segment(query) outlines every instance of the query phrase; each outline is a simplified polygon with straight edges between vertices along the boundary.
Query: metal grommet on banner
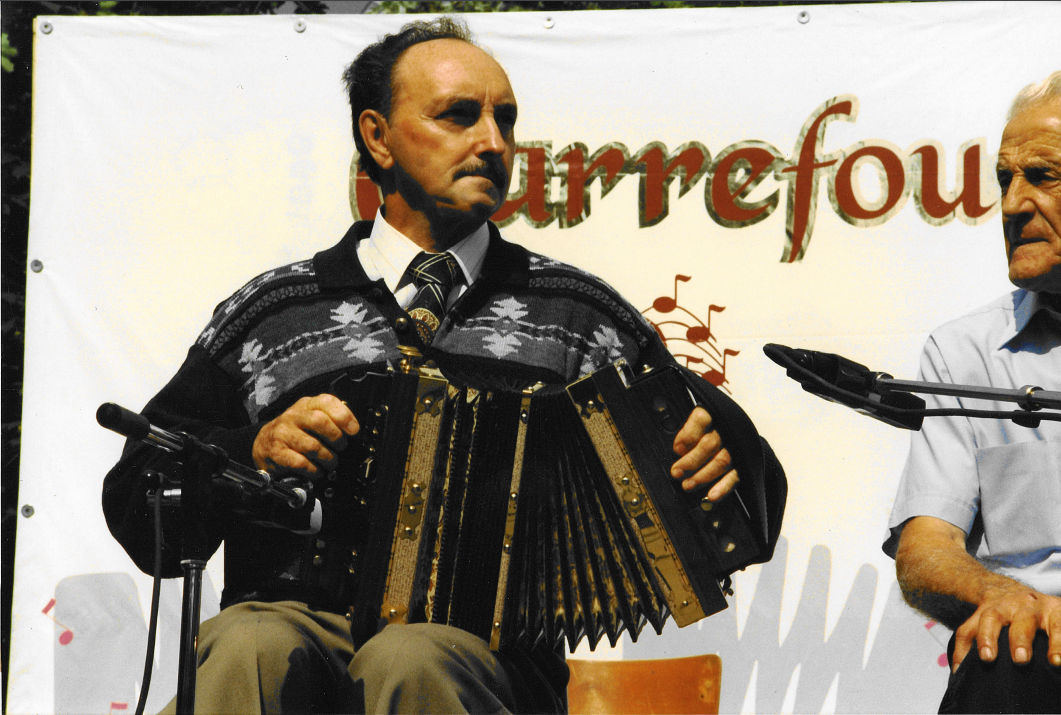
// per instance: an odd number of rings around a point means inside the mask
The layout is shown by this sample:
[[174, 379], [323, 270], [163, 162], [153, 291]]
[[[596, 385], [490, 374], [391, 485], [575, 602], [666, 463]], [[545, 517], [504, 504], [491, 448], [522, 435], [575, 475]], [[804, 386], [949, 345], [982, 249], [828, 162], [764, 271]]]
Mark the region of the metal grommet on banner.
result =
[[43, 271], [44, 266], [42, 262], [38, 259], [33, 259], [30, 263], [30, 267], [31, 271], [35, 273], [39, 273]]
[[543, 25], [546, 29], [551, 29], [554, 27], [555, 23], [554, 19], [550, 16], [545, 18]]
[[306, 22], [302, 19], [297, 19], [294, 24], [294, 28], [296, 32], [300, 33], [304, 32], [307, 28]]
[[802, 10], [797, 14], [797, 19], [800, 24], [805, 24], [809, 23], [810, 19], [810, 13], [806, 10]]
[[39, 25], [40, 32], [45, 34], [49, 34], [54, 30], [52, 23], [48, 21], [42, 21]]
[[26, 504], [27, 505], [22, 506], [20, 512], [23, 517], [28, 518], [33, 516], [35, 512], [34, 508], [30, 505]]

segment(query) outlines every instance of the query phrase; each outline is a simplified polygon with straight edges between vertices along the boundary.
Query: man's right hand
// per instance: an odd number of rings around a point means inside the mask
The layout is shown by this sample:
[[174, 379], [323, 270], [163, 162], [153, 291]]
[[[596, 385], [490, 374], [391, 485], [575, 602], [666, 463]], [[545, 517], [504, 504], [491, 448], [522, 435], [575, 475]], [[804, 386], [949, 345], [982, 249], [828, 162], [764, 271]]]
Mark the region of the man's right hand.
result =
[[321, 476], [321, 470], [328, 473], [337, 467], [337, 453], [346, 445], [347, 439], [360, 431], [358, 421], [348, 407], [334, 395], [322, 394], [316, 396], [301, 398], [278, 417], [265, 424], [258, 434], [253, 445], [252, 455], [257, 468], [272, 472], [299, 472], [311, 480]]
[[977, 610], [956, 628], [952, 666], [954, 671], [975, 645], [982, 661], [993, 662], [998, 654], [998, 638], [1002, 627], [1009, 626], [1009, 654], [1015, 663], [1027, 663], [1032, 655], [1032, 642], [1037, 630], [1044, 630], [1049, 638], [1047, 659], [1053, 665], [1061, 668], [1061, 598], [1040, 593], [1021, 583], [989, 570], [966, 552], [966, 534], [962, 529], [936, 517], [920, 516], [910, 520], [904, 525], [896, 555], [897, 576], [907, 602], [946, 624], [950, 618], [951, 608], [945, 614], [939, 597], [975, 606]]
[[1049, 638], [1047, 657], [1052, 666], [1061, 666], [1061, 598], [1040, 593], [1015, 581], [1012, 588], [989, 591], [973, 615], [956, 630], [953, 666], [955, 671], [975, 643], [981, 660], [987, 662], [994, 661], [997, 655], [999, 633], [1004, 626], [1009, 626], [1009, 647], [1012, 660], [1016, 663], [1028, 663], [1032, 654], [1032, 643], [1037, 630], [1044, 630]]

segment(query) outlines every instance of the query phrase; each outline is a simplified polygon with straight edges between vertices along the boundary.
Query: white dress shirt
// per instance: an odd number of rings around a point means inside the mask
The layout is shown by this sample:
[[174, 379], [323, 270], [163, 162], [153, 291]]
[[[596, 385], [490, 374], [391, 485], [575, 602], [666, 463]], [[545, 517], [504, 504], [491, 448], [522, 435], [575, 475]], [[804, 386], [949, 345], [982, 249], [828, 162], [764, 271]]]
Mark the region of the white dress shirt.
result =
[[[393, 294], [399, 306], [404, 309], [410, 304], [416, 294], [416, 287], [405, 274], [406, 268], [423, 249], [403, 234], [388, 224], [381, 212], [376, 215], [371, 234], [357, 245], [358, 257], [369, 280], [382, 280]], [[480, 273], [489, 242], [489, 229], [485, 222], [472, 233], [448, 249], [460, 267], [464, 279], [457, 281], [448, 298], [447, 309], [472, 285]]]

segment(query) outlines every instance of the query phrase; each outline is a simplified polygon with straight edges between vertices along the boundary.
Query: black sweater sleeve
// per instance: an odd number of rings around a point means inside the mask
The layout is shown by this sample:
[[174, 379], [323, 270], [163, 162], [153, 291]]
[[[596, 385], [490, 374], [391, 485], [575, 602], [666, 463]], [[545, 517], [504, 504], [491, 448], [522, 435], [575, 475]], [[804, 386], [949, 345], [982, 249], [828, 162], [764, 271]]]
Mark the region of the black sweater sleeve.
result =
[[[246, 465], [253, 464], [251, 450], [261, 424], [251, 424], [233, 383], [211, 360], [204, 349], [197, 345], [191, 348], [185, 361], [173, 378], [146, 406], [141, 413], [154, 425], [170, 431], [187, 433], [223, 449], [231, 459]], [[110, 531], [142, 571], [151, 573], [153, 566], [153, 515], [147, 501], [142, 475], [145, 469], [152, 469], [177, 477], [179, 468], [172, 455], [131, 438], [126, 444], [120, 460], [105, 477], [102, 498], [104, 514]], [[164, 510], [163, 576], [180, 576], [181, 528], [178, 514]], [[232, 517], [220, 511], [208, 510], [203, 524], [208, 552], [212, 555], [224, 538]]]
[[762, 563], [770, 560], [779, 536], [787, 499], [787, 481], [783, 468], [767, 441], [759, 435], [751, 420], [738, 404], [723, 392], [694, 373], [683, 369], [688, 384], [698, 404], [703, 405], [712, 416], [713, 424], [730, 454], [740, 479], [736, 488], [756, 525], [756, 530], [763, 542], [764, 550], [757, 562]]

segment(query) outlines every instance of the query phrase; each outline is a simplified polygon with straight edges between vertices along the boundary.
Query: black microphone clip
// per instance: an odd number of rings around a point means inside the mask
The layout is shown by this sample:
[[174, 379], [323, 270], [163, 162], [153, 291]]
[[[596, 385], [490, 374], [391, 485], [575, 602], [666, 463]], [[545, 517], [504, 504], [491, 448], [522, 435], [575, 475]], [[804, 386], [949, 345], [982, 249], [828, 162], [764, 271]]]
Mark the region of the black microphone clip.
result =
[[871, 371], [865, 366], [836, 354], [791, 348], [776, 344], [766, 344], [763, 349], [768, 358], [786, 369], [787, 376], [798, 381], [804, 390], [825, 399], [848, 407], [893, 426], [913, 430], [920, 430], [924, 417], [920, 414], [909, 414], [910, 410], [923, 410], [926, 404], [923, 399], [906, 392], [882, 392], [876, 388], [879, 379], [892, 379], [887, 373]]

